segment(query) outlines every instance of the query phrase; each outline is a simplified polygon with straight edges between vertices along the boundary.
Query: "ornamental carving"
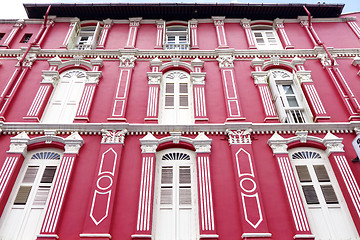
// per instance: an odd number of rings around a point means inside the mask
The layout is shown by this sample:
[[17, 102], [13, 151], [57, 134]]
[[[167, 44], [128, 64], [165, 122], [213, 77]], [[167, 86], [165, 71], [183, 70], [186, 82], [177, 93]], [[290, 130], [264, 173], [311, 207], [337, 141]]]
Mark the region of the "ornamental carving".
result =
[[214, 25], [217, 26], [223, 26], [224, 24], [225, 17], [212, 17], [213, 21], [214, 21]]
[[190, 73], [191, 78], [193, 82], [193, 84], [198, 85], [204, 85], [205, 83], [205, 79], [206, 73], [205, 73], [194, 72]]
[[60, 77], [58, 71], [53, 71], [43, 70], [42, 73], [43, 73], [42, 76], [43, 79], [42, 79], [41, 83], [47, 84], [51, 84], [55, 87], [57, 84]]
[[130, 24], [129, 23], [130, 27], [138, 27], [140, 24], [140, 20], [141, 22], [142, 18], [129, 18]]
[[235, 58], [231, 55], [222, 55], [224, 56], [219, 56], [217, 59], [217, 60], [219, 63], [219, 67], [222, 68], [233, 68], [234, 66], [233, 62]]
[[95, 84], [98, 84], [99, 80], [102, 76], [102, 72], [98, 71], [89, 71], [87, 72], [86, 73], [86, 83], [93, 84], [91, 83]]
[[120, 66], [118, 67], [123, 67], [134, 68], [136, 59], [138, 59], [135, 56], [131, 55], [124, 55], [119, 58], [120, 60]]
[[84, 73], [84, 72], [76, 70], [72, 71], [70, 71], [66, 73], [63, 77], [66, 78], [70, 78], [74, 77], [79, 78], [84, 78], [86, 77]]
[[318, 56], [316, 56], [320, 59], [322, 66], [323, 64], [323, 67], [331, 66], [331, 61], [327, 55], [325, 54], [318, 54]]
[[254, 82], [256, 85], [259, 84], [267, 84], [268, 80], [268, 74], [267, 72], [259, 71], [254, 71], [256, 72], [251, 72], [251, 76], [254, 80]]
[[147, 73], [148, 79], [148, 84], [152, 84], [156, 85], [160, 84], [161, 79], [162, 75], [162, 73], [160, 72], [149, 72]]
[[296, 134], [300, 139], [301, 144], [302, 143], [306, 143], [307, 141], [308, 135], [308, 131], [296, 131], [295, 135]]
[[25, 156], [27, 152], [27, 145], [30, 139], [26, 133], [27, 132], [23, 132], [11, 138], [11, 142], [9, 150], [7, 153], [19, 153], [23, 155], [25, 158]]
[[64, 139], [65, 145], [65, 153], [72, 154], [78, 154], [79, 151], [84, 142], [84, 141], [78, 133], [79, 132], [75, 132], [71, 134], [71, 135]]
[[237, 131], [230, 130], [226, 130], [227, 135], [228, 133], [229, 139], [229, 144], [250, 144], [252, 143], [251, 139], [251, 135], [252, 129], [249, 129], [245, 130], [235, 130]]
[[243, 28], [248, 29], [250, 29], [250, 24], [251, 20], [244, 18], [245, 19], [241, 19], [240, 22]]
[[127, 132], [127, 130], [126, 129], [119, 131], [112, 131], [104, 130], [104, 129], [100, 131], [102, 131], [102, 135], [103, 137], [101, 143], [104, 144], [124, 144], [125, 135]]
[[302, 83], [309, 82], [313, 82], [311, 75], [311, 71], [298, 71], [296, 74], [296, 75], [300, 81]]

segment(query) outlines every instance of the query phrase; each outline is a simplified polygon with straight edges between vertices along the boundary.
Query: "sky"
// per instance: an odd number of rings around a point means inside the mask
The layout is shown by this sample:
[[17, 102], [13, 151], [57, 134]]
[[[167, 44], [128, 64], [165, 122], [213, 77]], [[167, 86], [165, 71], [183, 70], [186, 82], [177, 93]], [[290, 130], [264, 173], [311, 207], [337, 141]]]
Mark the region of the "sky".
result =
[[107, 1], [95, 0], [45, 0], [2, 0], [7, 2], [5, 4], [1, 4], [0, 13], [0, 19], [23, 19], [28, 18], [22, 4], [25, 3], [99, 3], [103, 2], [110, 3], [151, 3], [149, 2], [158, 3], [222, 3], [306, 3], [315, 4], [319, 2], [323, 3], [324, 2], [328, 4], [334, 4], [336, 3], [345, 4], [343, 11], [343, 13], [360, 12], [360, 5], [359, 0], [320, 0], [322, 1], [316, 0], [179, 0], [155, 0], [151, 1], [141, 0], [109, 0]]

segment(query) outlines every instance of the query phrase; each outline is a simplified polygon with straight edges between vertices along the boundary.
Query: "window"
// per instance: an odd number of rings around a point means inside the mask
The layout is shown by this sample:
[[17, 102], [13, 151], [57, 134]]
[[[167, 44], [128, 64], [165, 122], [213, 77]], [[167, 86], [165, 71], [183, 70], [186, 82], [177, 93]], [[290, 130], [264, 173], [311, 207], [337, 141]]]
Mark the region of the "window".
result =
[[32, 34], [30, 33], [26, 33], [25, 35], [24, 33], [23, 39], [22, 37], [21, 43], [28, 43], [30, 40], [32, 36]]
[[42, 122], [47, 123], [72, 123], [76, 115], [76, 113], [81, 97], [83, 91], [85, 86], [85, 82], [86, 78], [85, 71], [77, 69], [73, 69], [65, 72], [60, 75], [60, 79], [56, 87], [53, 91], [52, 95], [42, 117]]
[[186, 72], [180, 71], [171, 71], [164, 74], [162, 83], [161, 83], [160, 116], [160, 123], [165, 124], [190, 124], [194, 122], [193, 112], [192, 95], [192, 85], [190, 81], [190, 76]]
[[189, 50], [190, 45], [189, 42], [189, 36], [188, 27], [186, 26], [170, 26], [166, 28], [166, 36], [165, 49], [168, 50]]
[[5, 35], [5, 33], [0, 33], [0, 42], [2, 40]]
[[291, 149], [289, 153], [295, 174], [298, 182], [298, 186], [302, 196], [311, 230], [313, 232], [317, 239], [335, 239], [339, 240], [346, 239], [359, 239], [359, 235], [357, 233], [344, 199], [333, 172], [330, 164], [324, 152], [316, 149], [308, 148], [303, 148], [299, 149]]
[[0, 239], [25, 240], [33, 240], [40, 231], [50, 193], [56, 176], [56, 171], [60, 163], [62, 153], [55, 149], [39, 150], [28, 152], [16, 182], [0, 220]]
[[101, 29], [100, 25], [99, 24], [95, 26], [91, 26], [81, 27], [77, 40], [75, 48], [81, 50], [87, 50], [95, 48], [97, 44], [97, 39]]
[[155, 187], [154, 226], [154, 235], [156, 240], [184, 240], [182, 239], [191, 240], [198, 239], [198, 221], [196, 172], [195, 155], [193, 151], [182, 149], [168, 149], [157, 153], [157, 159]]
[[278, 37], [276, 32], [273, 28], [272, 26], [260, 25], [256, 25], [251, 27], [255, 42], [256, 45], [259, 50], [276, 50], [283, 49], [282, 45], [279, 38]]
[[300, 86], [295, 84], [299, 82], [294, 80], [295, 75], [289, 72], [278, 69], [270, 70], [269, 75], [269, 82], [270, 88], [272, 92], [274, 102], [281, 122], [290, 123], [303, 123], [311, 121], [310, 120], [309, 116], [311, 113], [305, 109], [309, 109], [307, 103], [303, 94], [301, 90]]

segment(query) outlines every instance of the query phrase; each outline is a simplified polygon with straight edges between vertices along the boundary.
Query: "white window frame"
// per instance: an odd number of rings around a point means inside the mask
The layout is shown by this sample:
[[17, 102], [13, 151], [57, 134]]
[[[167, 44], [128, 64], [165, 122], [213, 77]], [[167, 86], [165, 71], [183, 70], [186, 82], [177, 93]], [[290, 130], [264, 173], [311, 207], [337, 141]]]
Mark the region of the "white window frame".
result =
[[[71, 69], [60, 74], [60, 78], [59, 81], [54, 89], [47, 105], [42, 116], [41, 122], [46, 123], [72, 123], [75, 117], [81, 98], [83, 92], [85, 87], [86, 77], [86, 72], [81, 69]], [[55, 106], [59, 106], [60, 109], [55, 110]], [[69, 85], [65, 86], [67, 82]]]
[[[160, 98], [159, 105], [160, 103], [159, 114], [159, 124], [194, 124], [194, 117], [193, 94], [193, 84], [189, 74], [183, 71], [179, 70], [175, 70], [167, 72], [163, 75], [160, 87]], [[180, 93], [180, 85], [187, 83], [187, 93]], [[174, 94], [167, 92], [167, 84], [174, 84]], [[187, 96], [187, 106], [181, 106], [180, 98]], [[172, 95], [174, 103], [170, 106], [166, 97]]]
[[[189, 26], [179, 25], [171, 25], [167, 27], [166, 26], [164, 33], [164, 50], [189, 50], [190, 48], [190, 35]], [[183, 28], [183, 30], [173, 30], [176, 29], [181, 29], [179, 28]], [[174, 38], [175, 39], [170, 39], [170, 37]]]
[[88, 50], [95, 49], [97, 45], [98, 41], [102, 28], [99, 22], [96, 25], [80, 27], [78, 34], [76, 38], [76, 42], [74, 48], [74, 49], [81, 50]]
[[[360, 239], [350, 214], [333, 170], [325, 152], [317, 149], [306, 147], [289, 149], [289, 155], [297, 183], [303, 202], [309, 222], [311, 231], [315, 235], [316, 239], [334, 239], [338, 240], [353, 239]], [[331, 186], [334, 190], [338, 203], [326, 203], [324, 196], [321, 189], [321, 186]], [[303, 191], [303, 186], [313, 186], [317, 196], [319, 203], [314, 203], [308, 204]], [[295, 166], [306, 166], [312, 181], [305, 181], [301, 182]], [[315, 172], [314, 166], [324, 166], [328, 175], [330, 181], [319, 181]], [[297, 152], [299, 157], [294, 159], [293, 154]], [[298, 154], [302, 152], [306, 152], [306, 154]], [[302, 157], [306, 155], [308, 157]]]
[[[269, 86], [271, 90], [273, 99], [280, 121], [286, 123], [305, 123], [312, 122], [312, 114], [309, 106], [299, 84], [296, 74], [291, 73], [282, 69], [271, 69], [268, 74], [269, 82]], [[285, 92], [284, 86], [287, 86], [292, 89], [293, 93], [291, 94]], [[296, 102], [298, 106], [292, 106], [288, 100], [288, 98], [292, 98], [295, 100], [292, 102]]]
[[260, 50], [282, 50], [283, 48], [282, 44], [277, 34], [277, 33], [273, 27], [268, 25], [254, 25], [252, 26], [251, 27], [251, 31], [253, 35], [256, 47]]
[[[47, 207], [51, 194], [52, 189], [57, 177], [58, 171], [63, 154], [62, 150], [50, 148], [43, 149], [29, 151], [26, 156], [11, 193], [0, 220], [0, 239], [7, 239], [10, 235], [12, 240], [33, 240], [39, 232], [46, 212]], [[29, 194], [25, 205], [15, 205], [14, 203], [21, 186], [32, 186], [31, 190]], [[41, 179], [44, 172], [45, 168], [50, 166], [54, 166], [57, 168], [55, 174], [51, 183], [40, 183]], [[46, 203], [38, 205], [32, 204], [39, 189], [49, 187], [50, 189], [47, 195]], [[39, 167], [33, 183], [24, 183], [23, 180], [26, 172], [29, 167]], [[60, 155], [59, 159], [32, 159], [32, 156], [42, 152], [50, 152]], [[29, 219], [30, 213], [37, 210], [41, 210], [36, 219]], [[8, 218], [15, 217], [18, 224], [10, 224], [15, 221]], [[13, 215], [15, 210], [18, 216]], [[33, 220], [38, 220], [37, 222]]]
[[[187, 239], [192, 240], [199, 239], [199, 226], [198, 203], [197, 177], [196, 160], [196, 156], [195, 152], [185, 149], [174, 148], [170, 149], [166, 149], [156, 153], [155, 191], [153, 221], [153, 239], [160, 240], [169, 240], [167, 239], [178, 240]], [[188, 236], [183, 236], [185, 229], [181, 229], [180, 222], [181, 222], [180, 215], [180, 210], [191, 211], [188, 220], [190, 219]], [[191, 204], [179, 204], [179, 192], [182, 187], [191, 187]], [[191, 184], [183, 184], [179, 183], [179, 179], [180, 171], [176, 171], [183, 167], [190, 167], [191, 171]], [[173, 170], [173, 184], [161, 183], [162, 171], [163, 167], [171, 167]], [[161, 204], [161, 189], [163, 188], [171, 187], [172, 191], [172, 203], [175, 205], [169, 204]], [[179, 153], [190, 156], [190, 160], [162, 160], [163, 156], [170, 153]], [[166, 220], [166, 228], [160, 224], [165, 219], [161, 219], [161, 211], [173, 211], [172, 219]], [[170, 229], [174, 230], [173, 235], [169, 236], [166, 230], [173, 231]]]

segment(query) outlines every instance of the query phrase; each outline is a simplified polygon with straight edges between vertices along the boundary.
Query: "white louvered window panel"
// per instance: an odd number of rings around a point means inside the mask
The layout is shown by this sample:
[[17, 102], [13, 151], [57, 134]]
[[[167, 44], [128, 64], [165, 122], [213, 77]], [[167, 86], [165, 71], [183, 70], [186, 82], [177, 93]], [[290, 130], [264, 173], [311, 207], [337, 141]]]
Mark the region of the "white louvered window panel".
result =
[[164, 49], [169, 50], [188, 50], [190, 46], [189, 42], [188, 31], [188, 27], [186, 26], [169, 26], [168, 28], [167, 26], [165, 33], [166, 35], [165, 40]]
[[281, 42], [275, 31], [272, 26], [264, 25], [257, 25], [253, 26], [252, 27], [252, 31], [255, 41], [256, 45], [259, 50], [278, 50], [283, 49]]
[[159, 123], [164, 124], [192, 124], [194, 120], [193, 100], [192, 85], [189, 74], [182, 71], [177, 70], [175, 71], [171, 71], [164, 74], [161, 85], [160, 98], [159, 105], [160, 103], [159, 114]]
[[44, 151], [29, 151], [26, 157], [18, 178], [9, 197], [9, 200], [0, 219], [0, 239], [23, 240], [31, 240], [36, 239], [36, 235], [39, 234], [45, 212], [45, 208], [49, 198], [56, 174], [56, 170], [60, 163], [62, 153], [59, 150], [48, 149]]
[[160, 168], [157, 172], [155, 183], [156, 183], [155, 194], [157, 195], [156, 200], [156, 204], [154, 207], [154, 216], [157, 216], [154, 220], [154, 239], [159, 240], [187, 240], [198, 239], [197, 197], [196, 184], [196, 177], [193, 175], [196, 174], [194, 153], [188, 150], [180, 149], [170, 150], [163, 150], [162, 154], [157, 154], [157, 167]]
[[294, 169], [295, 175], [297, 179], [300, 192], [301, 193], [312, 233], [316, 236], [317, 239], [334, 239], [338, 240], [355, 239], [360, 239], [343, 198], [341, 191], [336, 181], [335, 175], [332, 171], [329, 161], [325, 152], [309, 148], [301, 148], [300, 150], [292, 149], [289, 152]]

